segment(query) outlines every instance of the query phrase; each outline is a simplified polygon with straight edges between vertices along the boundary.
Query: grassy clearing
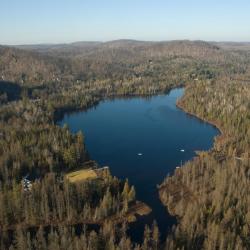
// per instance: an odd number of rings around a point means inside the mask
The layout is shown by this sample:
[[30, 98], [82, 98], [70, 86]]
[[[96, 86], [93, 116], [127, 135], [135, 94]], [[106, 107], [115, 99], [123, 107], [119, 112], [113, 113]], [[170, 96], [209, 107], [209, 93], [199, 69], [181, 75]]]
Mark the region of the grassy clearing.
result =
[[66, 177], [70, 182], [74, 183], [82, 181], [89, 179], [93, 179], [97, 178], [97, 174], [96, 173], [93, 169], [82, 169], [84, 170], [75, 171], [67, 174]]

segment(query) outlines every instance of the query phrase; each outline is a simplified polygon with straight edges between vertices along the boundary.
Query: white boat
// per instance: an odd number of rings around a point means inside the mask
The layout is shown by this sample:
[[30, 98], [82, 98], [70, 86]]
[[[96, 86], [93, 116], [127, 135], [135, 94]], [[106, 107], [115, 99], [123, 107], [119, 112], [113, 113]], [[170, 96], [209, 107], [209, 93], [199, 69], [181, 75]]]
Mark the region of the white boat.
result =
[[179, 150], [182, 152], [185, 152], [185, 150], [183, 149]]
[[138, 156], [142, 156], [142, 153], [138, 153]]

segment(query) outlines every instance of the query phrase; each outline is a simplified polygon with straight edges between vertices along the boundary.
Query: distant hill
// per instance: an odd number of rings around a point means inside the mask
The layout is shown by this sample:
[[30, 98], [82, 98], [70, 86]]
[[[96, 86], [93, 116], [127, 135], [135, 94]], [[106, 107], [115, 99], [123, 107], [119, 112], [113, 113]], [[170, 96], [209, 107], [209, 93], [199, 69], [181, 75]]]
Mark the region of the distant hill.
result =
[[27, 45], [19, 45], [14, 47], [19, 49], [38, 52], [47, 54], [53, 56], [68, 57], [77, 56], [75, 57], [83, 56], [87, 56], [97, 54], [101, 54], [105, 52], [110, 52], [111, 49], [113, 54], [116, 53], [121, 54], [125, 51], [129, 53], [136, 53], [135, 57], [136, 56], [142, 56], [147, 55], [158, 56], [160, 52], [162, 57], [168, 55], [175, 53], [180, 55], [193, 54], [197, 54], [197, 50], [210, 50], [219, 49], [218, 46], [202, 41], [190, 41], [186, 40], [180, 41], [164, 41], [160, 42], [146, 41], [128, 40], [125, 39], [121, 40], [117, 40], [106, 42], [78, 42], [66, 44], [49, 44]]
[[68, 56], [76, 55], [83, 52], [96, 47], [96, 46], [100, 44], [100, 42], [73, 42], [75, 43], [63, 44], [49, 44], [21, 45], [13, 46], [16, 48], [27, 50], [35, 51], [40, 53], [44, 53], [53, 55]]
[[229, 50], [246, 50], [250, 51], [250, 42], [213, 42], [213, 44], [221, 48]]
[[46, 81], [50, 81], [54, 79], [59, 75], [63, 73], [70, 64], [66, 62], [66, 60], [59, 59], [52, 56], [47, 55], [33, 51], [27, 50], [23, 50], [11, 47], [6, 47], [0, 46], [0, 80], [6, 81], [17, 82], [21, 84], [25, 84], [26, 82], [33, 83], [42, 83]]
[[179, 65], [184, 64], [188, 61], [208, 63], [212, 62], [221, 65], [237, 59], [237, 55], [228, 50], [222, 49], [227, 45], [200, 41], [164, 41], [160, 42], [127, 40], [117, 40], [108, 42], [79, 42], [68, 44], [50, 44], [10, 46], [0, 46], [0, 80], [14, 82], [23, 85], [27, 84], [36, 85], [53, 82], [67, 82], [78, 79], [85, 80], [99, 78], [112, 78], [119, 79], [136, 75], [142, 71], [146, 74], [149, 61], [155, 62], [154, 66], [162, 67], [161, 61], [170, 62], [171, 59], [175, 65], [177, 62]]

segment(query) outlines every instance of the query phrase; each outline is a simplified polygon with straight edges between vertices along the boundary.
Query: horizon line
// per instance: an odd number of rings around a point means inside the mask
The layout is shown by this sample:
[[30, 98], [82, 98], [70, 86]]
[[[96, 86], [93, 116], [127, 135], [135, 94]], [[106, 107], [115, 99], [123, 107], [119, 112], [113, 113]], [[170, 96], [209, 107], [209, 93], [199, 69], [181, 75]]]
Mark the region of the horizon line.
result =
[[119, 38], [121, 39], [105, 40], [81, 40], [69, 42], [51, 42], [25, 43], [19, 44], [21, 43], [15, 44], [4, 44], [0, 43], [1, 46], [35, 46], [33, 45], [40, 46], [44, 46], [63, 45], [71, 45], [79, 43], [105, 43], [122, 41], [141, 42], [160, 43], [164, 42], [185, 41], [196, 42], [201, 41], [199, 42], [218, 43], [232, 43], [236, 44], [245, 43], [250, 43], [250, 40], [235, 41], [233, 40], [212, 40], [192, 39], [180, 39], [160, 40], [143, 40], [137, 39], [123, 38]]

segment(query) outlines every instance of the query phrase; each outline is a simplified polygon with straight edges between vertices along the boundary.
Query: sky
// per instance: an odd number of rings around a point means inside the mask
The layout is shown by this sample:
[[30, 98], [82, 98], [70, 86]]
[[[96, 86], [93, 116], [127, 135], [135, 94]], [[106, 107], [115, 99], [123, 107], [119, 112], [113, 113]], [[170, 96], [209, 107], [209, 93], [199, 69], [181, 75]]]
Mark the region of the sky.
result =
[[148, 40], [154, 41], [187, 39], [194, 40], [219, 41], [250, 41], [250, 0], [0, 0], [0, 44], [7, 44], [11, 45], [18, 44], [63, 43], [68, 43], [78, 41], [104, 41], [120, 39], [125, 39]]

